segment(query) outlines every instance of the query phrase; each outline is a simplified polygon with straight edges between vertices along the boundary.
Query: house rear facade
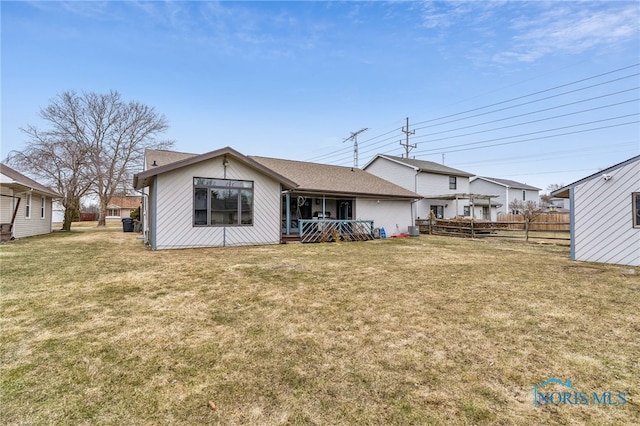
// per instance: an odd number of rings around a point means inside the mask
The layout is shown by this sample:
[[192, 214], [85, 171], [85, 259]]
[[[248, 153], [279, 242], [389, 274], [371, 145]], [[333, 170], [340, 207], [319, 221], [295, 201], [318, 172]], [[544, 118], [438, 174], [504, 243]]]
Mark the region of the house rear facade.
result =
[[358, 169], [262, 157], [249, 157], [227, 147], [201, 155], [150, 150], [146, 152], [145, 161], [147, 169], [134, 177], [134, 189], [144, 189], [143, 216], [145, 239], [153, 249], [160, 249], [275, 244], [282, 242], [285, 237], [296, 237], [325, 225], [339, 223], [341, 231], [358, 229], [363, 226], [389, 227], [391, 233], [395, 231], [405, 232], [412, 222], [411, 205], [419, 195]]
[[388, 155], [378, 154], [364, 166], [364, 170], [416, 193], [422, 197], [420, 201], [414, 204], [414, 217], [419, 218], [429, 218], [431, 213], [437, 219], [447, 219], [462, 216], [488, 220], [496, 218], [497, 195], [473, 193], [470, 187], [470, 179], [473, 174], [433, 162], [399, 157]]

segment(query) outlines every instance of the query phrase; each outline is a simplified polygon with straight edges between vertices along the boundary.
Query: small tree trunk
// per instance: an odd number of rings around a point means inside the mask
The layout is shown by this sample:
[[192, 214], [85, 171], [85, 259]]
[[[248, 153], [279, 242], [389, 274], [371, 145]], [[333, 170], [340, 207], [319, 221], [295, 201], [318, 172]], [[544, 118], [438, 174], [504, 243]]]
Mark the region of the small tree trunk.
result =
[[528, 242], [529, 240], [529, 233], [530, 221], [527, 219], [525, 219], [525, 241]]

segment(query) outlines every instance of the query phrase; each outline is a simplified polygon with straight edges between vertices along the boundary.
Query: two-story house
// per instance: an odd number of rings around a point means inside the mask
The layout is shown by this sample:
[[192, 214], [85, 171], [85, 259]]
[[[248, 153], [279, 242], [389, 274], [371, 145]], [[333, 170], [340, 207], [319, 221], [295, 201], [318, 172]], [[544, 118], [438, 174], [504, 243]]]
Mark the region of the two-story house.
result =
[[541, 189], [533, 186], [511, 180], [479, 176], [475, 176], [470, 179], [470, 192], [498, 194], [498, 198], [496, 199], [497, 203], [502, 205], [498, 213], [512, 213], [509, 208], [509, 203], [515, 200], [520, 201], [532, 201], [539, 202], [539, 192]]
[[492, 193], [474, 193], [470, 187], [470, 179], [473, 174], [433, 162], [406, 158], [383, 154], [378, 154], [362, 168], [366, 171], [425, 197], [414, 204], [414, 218], [427, 218], [432, 211], [436, 218], [446, 219], [458, 216], [471, 217], [478, 219], [497, 220], [496, 201], [497, 195], [482, 195]]

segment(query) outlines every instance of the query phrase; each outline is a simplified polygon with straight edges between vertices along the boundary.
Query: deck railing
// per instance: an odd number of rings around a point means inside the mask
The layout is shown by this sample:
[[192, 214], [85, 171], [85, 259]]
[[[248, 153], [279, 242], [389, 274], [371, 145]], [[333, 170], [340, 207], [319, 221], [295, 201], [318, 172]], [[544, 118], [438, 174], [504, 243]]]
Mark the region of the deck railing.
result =
[[342, 220], [320, 219], [301, 219], [299, 222], [300, 231], [299, 235], [302, 243], [328, 242], [335, 241], [359, 241], [372, 240], [374, 237], [374, 222], [371, 220]]

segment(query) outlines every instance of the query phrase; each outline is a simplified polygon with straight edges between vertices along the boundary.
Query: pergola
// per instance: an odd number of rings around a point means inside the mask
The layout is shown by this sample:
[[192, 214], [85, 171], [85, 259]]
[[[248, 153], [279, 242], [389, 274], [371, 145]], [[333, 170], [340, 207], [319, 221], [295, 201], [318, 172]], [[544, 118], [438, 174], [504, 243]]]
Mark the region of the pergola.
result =
[[[474, 208], [476, 204], [476, 200], [486, 200], [488, 205], [491, 209], [491, 200], [500, 197], [497, 195], [486, 195], [482, 194], [462, 193], [458, 193], [454, 194], [446, 194], [434, 196], [428, 196], [423, 199], [430, 200], [443, 200], [454, 201], [455, 199], [456, 205], [456, 212], [459, 211], [458, 206], [458, 200], [470, 200], [471, 207], [470, 211], [472, 219], [476, 219], [475, 218]], [[478, 203], [478, 205], [484, 206], [486, 203]], [[498, 207], [501, 204], [494, 203], [494, 206]]]

